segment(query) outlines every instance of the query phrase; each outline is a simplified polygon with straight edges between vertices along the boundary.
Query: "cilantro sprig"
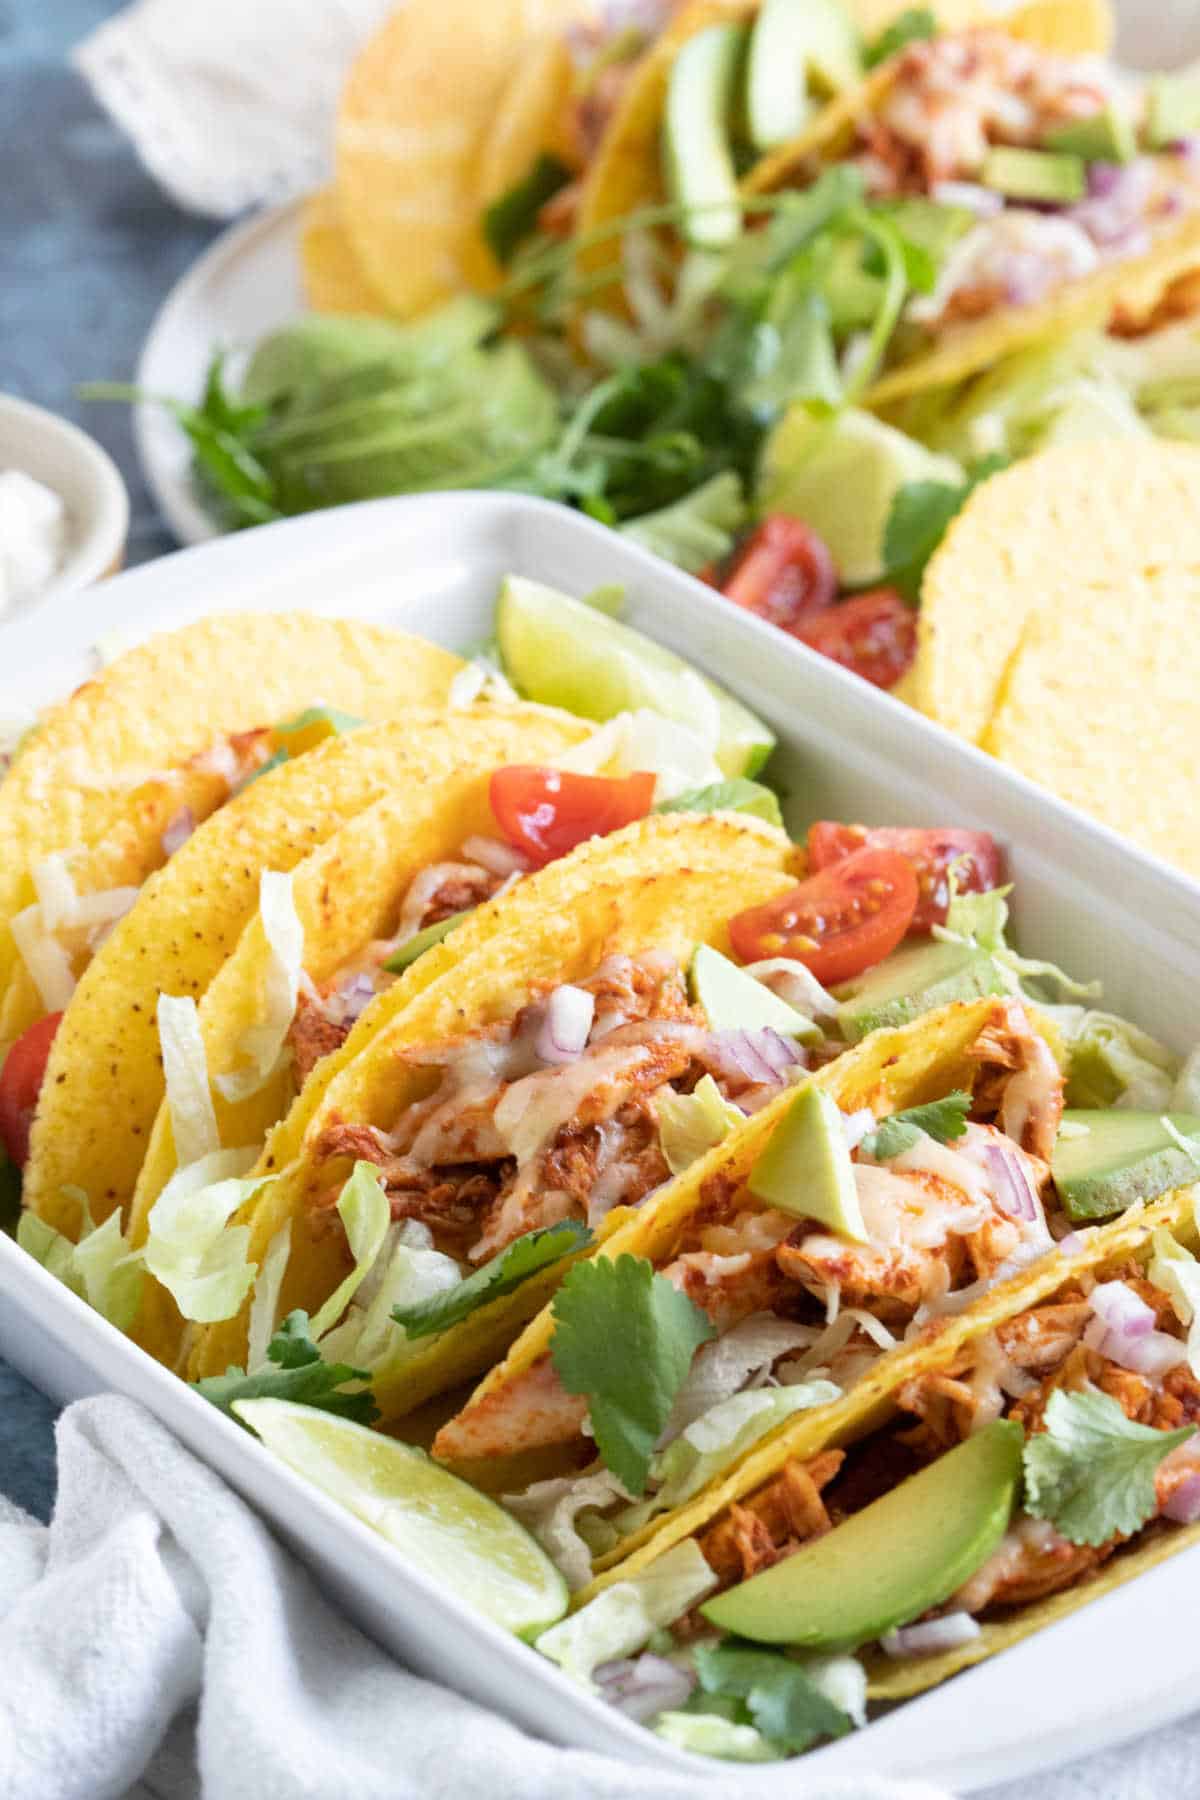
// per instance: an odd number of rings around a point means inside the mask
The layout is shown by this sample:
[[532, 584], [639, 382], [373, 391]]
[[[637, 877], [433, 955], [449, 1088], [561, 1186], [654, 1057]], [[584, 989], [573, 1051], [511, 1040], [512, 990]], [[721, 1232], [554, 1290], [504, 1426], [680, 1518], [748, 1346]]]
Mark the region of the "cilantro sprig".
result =
[[885, 1162], [913, 1147], [923, 1134], [943, 1145], [964, 1135], [973, 1097], [964, 1090], [955, 1090], [938, 1100], [901, 1111], [884, 1119], [875, 1131], [862, 1140], [862, 1147], [879, 1162]]
[[635, 1499], [644, 1493], [651, 1459], [697, 1348], [716, 1334], [709, 1317], [645, 1259], [626, 1254], [612, 1260], [602, 1256], [572, 1268], [552, 1304], [555, 1329], [551, 1347], [552, 1363], [566, 1391], [588, 1399], [592, 1430], [601, 1457]]
[[962, 483], [924, 480], [902, 484], [893, 499], [885, 530], [883, 548], [886, 580], [915, 603], [919, 600], [926, 566], [940, 545], [953, 519], [958, 515], [977, 486], [1007, 465], [1008, 458], [998, 455], [979, 460]]
[[251, 1373], [232, 1365], [223, 1376], [207, 1377], [193, 1384], [202, 1396], [234, 1418], [232, 1402], [245, 1399], [274, 1398], [302, 1404], [369, 1426], [380, 1416], [369, 1386], [352, 1393], [340, 1391], [349, 1383], [364, 1384], [370, 1382], [370, 1373], [345, 1364], [325, 1362], [311, 1336], [308, 1313], [298, 1309], [289, 1314], [272, 1337], [266, 1354], [272, 1366]]
[[529, 1278], [590, 1244], [593, 1234], [584, 1224], [574, 1220], [565, 1220], [556, 1225], [531, 1231], [513, 1242], [458, 1285], [411, 1306], [394, 1308], [391, 1315], [411, 1340], [441, 1332], [464, 1319], [484, 1305], [514, 1291]]
[[1048, 1519], [1067, 1541], [1080, 1545], [1101, 1546], [1116, 1534], [1128, 1536], [1138, 1531], [1156, 1513], [1155, 1476], [1160, 1463], [1172, 1449], [1195, 1435], [1191, 1424], [1172, 1431], [1157, 1430], [1131, 1421], [1116, 1401], [1100, 1391], [1069, 1394], [1057, 1389], [1050, 1397], [1046, 1411], [1046, 1431], [1029, 1438], [1024, 1449], [1025, 1508], [1036, 1517]]
[[806, 1673], [802, 1665], [780, 1653], [728, 1640], [717, 1644], [699, 1644], [694, 1654], [696, 1672], [704, 1694], [720, 1699], [740, 1702], [746, 1716], [737, 1722], [751, 1723], [766, 1737], [792, 1753], [802, 1752], [822, 1738], [838, 1738], [851, 1730], [851, 1718], [823, 1694]]

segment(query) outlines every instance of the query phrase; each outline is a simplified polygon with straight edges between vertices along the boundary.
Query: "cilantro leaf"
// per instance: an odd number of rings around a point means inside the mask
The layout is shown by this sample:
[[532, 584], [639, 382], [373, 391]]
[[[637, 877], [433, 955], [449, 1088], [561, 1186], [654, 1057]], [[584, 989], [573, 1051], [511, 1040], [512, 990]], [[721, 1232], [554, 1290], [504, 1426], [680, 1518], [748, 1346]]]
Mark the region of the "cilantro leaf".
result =
[[526, 1280], [591, 1243], [593, 1233], [582, 1223], [567, 1219], [551, 1227], [536, 1229], [518, 1238], [456, 1286], [436, 1294], [408, 1308], [395, 1307], [390, 1317], [403, 1327], [410, 1340], [438, 1333], [461, 1321], [483, 1305], [512, 1292]]
[[965, 1090], [955, 1090], [941, 1099], [902, 1111], [885, 1118], [876, 1130], [863, 1140], [863, 1147], [881, 1163], [900, 1155], [915, 1144], [922, 1134], [941, 1144], [945, 1144], [964, 1135], [972, 1098]]
[[370, 1389], [352, 1393], [339, 1392], [347, 1383], [369, 1383], [370, 1373], [341, 1363], [326, 1363], [311, 1337], [308, 1315], [300, 1309], [289, 1314], [272, 1338], [266, 1354], [275, 1368], [261, 1368], [252, 1374], [232, 1365], [223, 1376], [207, 1377], [191, 1385], [207, 1400], [236, 1419], [231, 1404], [236, 1400], [270, 1397], [307, 1405], [369, 1426], [380, 1416]]
[[1048, 1519], [1071, 1543], [1098, 1546], [1116, 1534], [1129, 1535], [1139, 1530], [1156, 1512], [1155, 1473], [1169, 1451], [1195, 1434], [1190, 1424], [1173, 1431], [1160, 1431], [1129, 1420], [1117, 1401], [1102, 1392], [1066, 1393], [1057, 1389], [1050, 1397], [1046, 1411], [1047, 1430], [1030, 1438], [1024, 1448], [1025, 1506], [1035, 1517]]
[[625, 1254], [613, 1260], [603, 1256], [577, 1265], [567, 1276], [552, 1305], [556, 1328], [550, 1349], [553, 1365], [567, 1391], [587, 1398], [597, 1447], [603, 1460], [635, 1499], [644, 1493], [650, 1461], [697, 1348], [716, 1334], [707, 1315], [643, 1258]]
[[654, 809], [658, 813], [731, 811], [756, 816], [781, 829], [783, 822], [777, 794], [762, 784], [740, 776], [725, 781], [690, 790], [657, 804]]
[[483, 216], [483, 235], [498, 262], [504, 267], [511, 261], [518, 247], [536, 228], [538, 215], [543, 205], [571, 181], [571, 170], [556, 156], [542, 151], [537, 157], [526, 174], [485, 209]]
[[866, 47], [863, 58], [865, 69], [873, 69], [912, 42], [935, 37], [938, 28], [937, 17], [931, 8], [921, 7], [905, 9]]
[[1006, 465], [1007, 458], [995, 456], [981, 460], [962, 484], [926, 480], [902, 484], [893, 499], [884, 534], [885, 578], [913, 601], [918, 600], [926, 566], [943, 539], [948, 528], [977, 486]]
[[803, 1752], [822, 1737], [842, 1737], [852, 1728], [850, 1718], [818, 1689], [801, 1665], [783, 1654], [727, 1640], [717, 1644], [699, 1644], [694, 1653], [697, 1676], [705, 1693], [727, 1700], [732, 1698], [744, 1701], [753, 1724], [765, 1736], [790, 1751]]

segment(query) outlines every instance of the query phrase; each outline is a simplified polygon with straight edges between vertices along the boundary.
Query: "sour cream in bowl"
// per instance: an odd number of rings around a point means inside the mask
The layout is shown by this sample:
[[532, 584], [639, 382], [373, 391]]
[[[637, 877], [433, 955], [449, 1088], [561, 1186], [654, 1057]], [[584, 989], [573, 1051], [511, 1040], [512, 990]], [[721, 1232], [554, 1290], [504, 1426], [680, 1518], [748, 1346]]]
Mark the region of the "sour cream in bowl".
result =
[[83, 589], [120, 567], [128, 529], [129, 507], [124, 485], [112, 459], [84, 432], [46, 410], [14, 397], [0, 395], [0, 625], [59, 595]]

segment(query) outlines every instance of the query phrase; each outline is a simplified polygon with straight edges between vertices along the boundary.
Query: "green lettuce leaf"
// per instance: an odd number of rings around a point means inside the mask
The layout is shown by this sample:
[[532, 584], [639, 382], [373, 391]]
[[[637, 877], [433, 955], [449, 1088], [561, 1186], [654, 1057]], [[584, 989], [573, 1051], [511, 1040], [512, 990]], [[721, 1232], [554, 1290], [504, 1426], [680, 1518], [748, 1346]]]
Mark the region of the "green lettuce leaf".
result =
[[656, 805], [655, 812], [692, 811], [702, 813], [721, 811], [737, 812], [761, 818], [779, 829], [783, 829], [783, 821], [777, 794], [762, 784], [742, 777], [738, 777], [687, 791]]
[[679, 1175], [745, 1121], [745, 1116], [737, 1107], [723, 1099], [712, 1076], [705, 1074], [690, 1095], [677, 1094], [667, 1086], [657, 1098], [660, 1148], [671, 1174]]

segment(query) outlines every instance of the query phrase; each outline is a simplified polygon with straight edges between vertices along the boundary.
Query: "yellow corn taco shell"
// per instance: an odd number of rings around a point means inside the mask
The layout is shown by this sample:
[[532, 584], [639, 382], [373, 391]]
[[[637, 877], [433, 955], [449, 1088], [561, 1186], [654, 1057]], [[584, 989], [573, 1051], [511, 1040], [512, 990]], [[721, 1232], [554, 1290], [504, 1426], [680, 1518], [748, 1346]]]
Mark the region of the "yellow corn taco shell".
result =
[[1200, 601], [1200, 449], [1150, 440], [1135, 446], [1114, 442], [1057, 446], [992, 478], [971, 499], [927, 569], [912, 690], [918, 708], [1130, 837], [1194, 873], [1200, 872], [1191, 821], [1200, 779], [1200, 745], [1195, 726], [1195, 695], [1200, 689], [1200, 660], [1194, 621]]
[[[397, 788], [417, 789], [450, 780], [460, 757], [492, 765], [534, 746], [572, 742], [574, 722], [539, 721], [524, 707], [513, 724], [486, 707], [447, 714], [411, 711], [400, 721], [343, 734], [256, 780], [201, 827], [145, 885], [137, 901], [86, 969], [59, 1029], [47, 1068], [23, 1180], [23, 1203], [58, 1229], [73, 1233], [80, 1209], [64, 1188], [84, 1189], [97, 1224], [128, 1201], [134, 1190], [164, 1089], [155, 1011], [159, 993], [202, 997], [257, 910], [261, 872], [292, 870], [349, 821], [380, 805]], [[355, 873], [362, 880], [362, 850]]]
[[562, 30], [588, 9], [577, 0], [475, 0], [410, 0], [393, 13], [360, 53], [343, 88], [336, 129], [336, 189], [343, 226], [367, 280], [399, 317], [412, 317], [467, 286], [485, 291], [497, 283], [500, 274], [480, 233], [479, 153], [511, 78], [531, 41], [548, 31]]
[[[1163, 1226], [1182, 1235], [1190, 1227], [1194, 1203], [1190, 1189], [1183, 1188], [1146, 1207], [1136, 1207], [1110, 1225], [1098, 1229], [1085, 1250], [1071, 1257], [1057, 1251], [1040, 1260], [1034, 1269], [995, 1287], [984, 1299], [960, 1315], [943, 1318], [911, 1342], [882, 1357], [853, 1391], [828, 1407], [797, 1416], [760, 1441], [735, 1468], [684, 1507], [598, 1560], [599, 1575], [572, 1603], [580, 1607], [598, 1591], [639, 1571], [676, 1543], [697, 1534], [731, 1503], [758, 1491], [791, 1459], [807, 1460], [826, 1448], [850, 1444], [889, 1421], [897, 1411], [896, 1397], [904, 1382], [951, 1364], [961, 1349], [1001, 1324], [1053, 1295], [1059, 1287], [1085, 1272], [1147, 1252], [1153, 1232]], [[1012, 1642], [1009, 1620], [985, 1628], [980, 1640], [917, 1665], [894, 1667], [885, 1697], [881, 1670], [875, 1674], [872, 1692], [879, 1697], [898, 1698], [934, 1684], [943, 1675], [920, 1679], [938, 1665], [945, 1675]], [[1041, 1606], [1022, 1610], [1015, 1621], [1018, 1637], [1037, 1627], [1032, 1618]], [[1086, 1598], [1102, 1590], [1107, 1578], [1104, 1572], [1080, 1591]], [[1062, 1612], [1071, 1610], [1066, 1594], [1057, 1597]], [[1130, 1552], [1131, 1559], [1149, 1547], [1140, 1545]], [[846, 1059], [831, 1067], [835, 1075]], [[601, 1253], [615, 1254], [611, 1243]]]
[[564, 124], [576, 74], [568, 43], [562, 32], [548, 33], [530, 45], [513, 74], [480, 150], [476, 174], [479, 207], [483, 210], [527, 176], [540, 153], [554, 154], [570, 166], [574, 151]]
[[356, 716], [377, 721], [414, 705], [443, 703], [461, 660], [439, 647], [396, 631], [353, 621], [254, 612], [211, 617], [130, 650], [43, 717], [0, 786], [0, 994], [18, 982], [0, 1005], [0, 1050], [46, 1010], [18, 956], [8, 922], [36, 898], [30, 872], [53, 852], [72, 852], [71, 874], [82, 895], [141, 882], [164, 861], [161, 838], [170, 820], [186, 806], [201, 820], [227, 797], [227, 784], [218, 773], [183, 766], [227, 735], [284, 720], [319, 699]]
[[[878, 1031], [812, 1077], [847, 1114], [869, 1105], [878, 1117], [932, 1100], [956, 1088], [971, 1088], [979, 1070], [968, 1055], [996, 1002], [984, 1000], [951, 1005], [902, 1029]], [[701, 1201], [706, 1184], [743, 1183], [782, 1115], [792, 1106], [796, 1090], [788, 1090], [753, 1116], [742, 1127], [605, 1236], [598, 1254], [614, 1258], [626, 1253], [645, 1258], [660, 1266], [671, 1260]], [[772, 1470], [780, 1433], [764, 1438], [741, 1466], [712, 1489], [712, 1502], [704, 1494], [676, 1514], [652, 1522], [598, 1561], [600, 1569], [616, 1563], [632, 1569], [694, 1531], [725, 1504], [766, 1479], [759, 1466]], [[549, 1351], [555, 1324], [548, 1306], [527, 1326], [502, 1362], [492, 1369], [463, 1408], [463, 1416], [484, 1407]], [[857, 1421], [892, 1384], [880, 1365], [844, 1400], [803, 1417], [787, 1428], [789, 1443], [797, 1436], [819, 1448], [844, 1414]]]
[[[727, 920], [738, 910], [788, 888], [792, 847], [780, 833], [752, 828], [729, 816], [708, 818], [679, 814], [661, 816], [564, 858], [473, 915], [435, 951], [428, 952], [384, 997], [385, 1021], [360, 1026], [334, 1058], [317, 1097], [301, 1095], [302, 1130], [289, 1118], [269, 1142], [258, 1169], [281, 1173], [249, 1206], [250, 1260], [259, 1263], [277, 1232], [291, 1222], [292, 1244], [280, 1315], [297, 1306], [314, 1311], [346, 1272], [336, 1233], [313, 1231], [306, 1205], [331, 1179], [313, 1155], [321, 1131], [333, 1121], [385, 1125], [426, 1093], [436, 1078], [414, 1067], [397, 1067], [395, 1052], [406, 1046], [444, 1040], [516, 1012], [533, 985], [561, 983], [588, 974], [606, 955], [662, 948], [686, 958], [701, 939], [727, 949]], [[375, 1389], [385, 1415], [397, 1416], [492, 1363], [561, 1278], [562, 1264], [442, 1337], [420, 1342], [391, 1378], [378, 1378]], [[220, 1371], [245, 1355], [248, 1304], [237, 1318], [199, 1332], [188, 1356], [190, 1378]]]
[[300, 251], [302, 285], [308, 306], [319, 312], [361, 315], [387, 315], [388, 304], [366, 278], [343, 226], [335, 192], [327, 189], [307, 197], [302, 212]]

